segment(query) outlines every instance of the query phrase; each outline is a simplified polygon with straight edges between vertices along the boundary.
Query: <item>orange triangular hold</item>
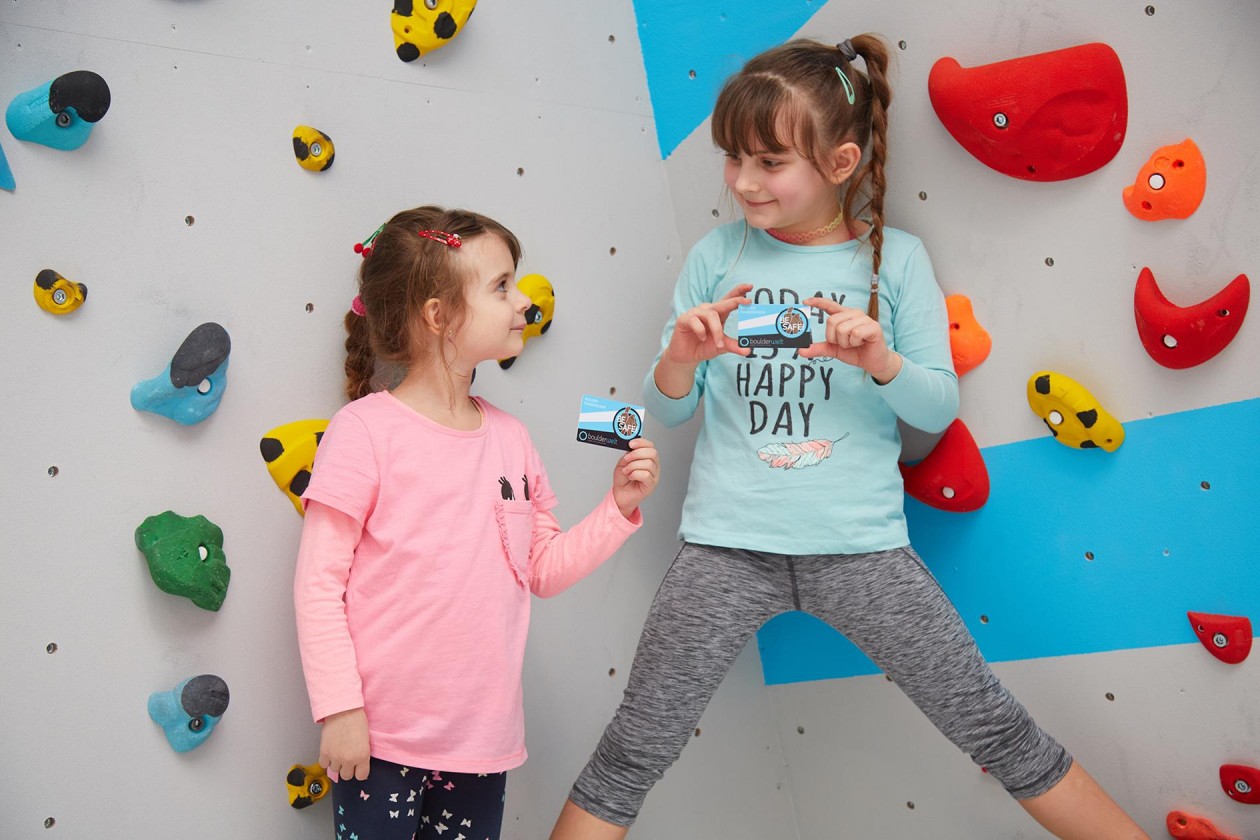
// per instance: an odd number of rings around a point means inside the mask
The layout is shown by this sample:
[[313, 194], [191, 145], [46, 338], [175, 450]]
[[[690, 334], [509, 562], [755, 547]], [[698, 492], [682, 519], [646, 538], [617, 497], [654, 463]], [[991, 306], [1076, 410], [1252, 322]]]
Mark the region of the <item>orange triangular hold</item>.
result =
[[962, 376], [982, 363], [989, 355], [992, 345], [991, 337], [975, 317], [970, 299], [966, 295], [956, 294], [947, 296], [945, 300], [950, 328], [950, 343], [951, 353], [957, 376]]
[[989, 476], [981, 454], [971, 434], [961, 419], [955, 419], [930, 453], [921, 461], [911, 466], [899, 465], [903, 478], [906, 493], [924, 504], [951, 512], [971, 512], [986, 504], [990, 490]]

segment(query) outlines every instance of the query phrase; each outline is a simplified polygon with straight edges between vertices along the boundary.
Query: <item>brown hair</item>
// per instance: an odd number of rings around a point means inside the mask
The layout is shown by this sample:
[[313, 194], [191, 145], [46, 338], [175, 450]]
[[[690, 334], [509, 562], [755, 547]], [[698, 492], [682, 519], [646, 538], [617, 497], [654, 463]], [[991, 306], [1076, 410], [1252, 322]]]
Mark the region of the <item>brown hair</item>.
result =
[[359, 272], [359, 297], [366, 315], [361, 316], [350, 310], [345, 317], [347, 359], [345, 365], [347, 399], [355, 400], [372, 392], [377, 360], [403, 366], [434, 353], [434, 344], [443, 364], [447, 364], [446, 341], [426, 341], [422, 310], [427, 300], [439, 300], [443, 332], [459, 330], [466, 316], [465, 277], [460, 249], [419, 235], [421, 229], [458, 235], [464, 241], [489, 233], [503, 239], [517, 265], [522, 253], [518, 239], [501, 224], [485, 216], [465, 210], [424, 206], [399, 212], [383, 226], [372, 241], [370, 255], [363, 259]]
[[[866, 160], [848, 180], [840, 201], [846, 224], [854, 236], [854, 203], [865, 188], [867, 199], [857, 212], [870, 208], [871, 228], [868, 240], [873, 249], [873, 275], [868, 313], [878, 319], [878, 278], [882, 257], [887, 150], [887, 111], [892, 97], [888, 79], [889, 49], [880, 36], [868, 33], [852, 38], [848, 43], [864, 60], [866, 73], [859, 71], [845, 57], [843, 45], [834, 46], [805, 39], [793, 40], [755, 56], [724, 84], [715, 106], [711, 123], [712, 142], [727, 153], [744, 155], [760, 151], [779, 154], [794, 149], [822, 172], [824, 156], [841, 143], [853, 142], [868, 153]], [[850, 106], [839, 70], [853, 85], [854, 101]], [[781, 118], [794, 129], [792, 137], [779, 135]]]

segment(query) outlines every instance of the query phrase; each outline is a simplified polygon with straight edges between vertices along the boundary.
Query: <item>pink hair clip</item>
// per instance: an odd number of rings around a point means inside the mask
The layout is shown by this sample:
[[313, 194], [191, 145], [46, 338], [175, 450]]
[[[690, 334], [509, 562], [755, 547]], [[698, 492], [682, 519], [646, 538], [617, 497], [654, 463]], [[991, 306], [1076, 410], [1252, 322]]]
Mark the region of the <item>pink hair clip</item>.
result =
[[360, 296], [356, 295], [352, 300], [350, 308], [355, 315], [362, 317], [366, 316], [366, 310]]
[[417, 232], [419, 236], [432, 240], [453, 248], [458, 248], [462, 246], [462, 241], [459, 235], [436, 230], [421, 230]]

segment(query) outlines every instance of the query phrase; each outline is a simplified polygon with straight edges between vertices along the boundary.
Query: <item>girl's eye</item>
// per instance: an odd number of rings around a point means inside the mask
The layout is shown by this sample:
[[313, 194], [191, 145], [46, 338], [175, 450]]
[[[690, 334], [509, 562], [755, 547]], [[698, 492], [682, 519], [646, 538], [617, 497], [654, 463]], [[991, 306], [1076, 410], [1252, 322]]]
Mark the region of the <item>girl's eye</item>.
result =
[[766, 159], [762, 161], [763, 168], [764, 167], [767, 169], [773, 169], [777, 168], [782, 165], [782, 161]]

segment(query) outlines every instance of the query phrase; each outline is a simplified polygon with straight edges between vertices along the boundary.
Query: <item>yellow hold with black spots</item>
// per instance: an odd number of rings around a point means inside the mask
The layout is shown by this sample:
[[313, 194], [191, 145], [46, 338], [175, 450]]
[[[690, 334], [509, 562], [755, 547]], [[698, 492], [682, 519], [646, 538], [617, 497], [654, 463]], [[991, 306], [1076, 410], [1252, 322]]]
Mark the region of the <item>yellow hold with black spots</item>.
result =
[[33, 287], [34, 299], [41, 309], [55, 315], [62, 315], [74, 311], [85, 302], [87, 295], [87, 288], [84, 284], [71, 282], [52, 269], [43, 269], [36, 276]]
[[260, 440], [260, 450], [272, 478], [294, 505], [299, 514], [305, 516], [300, 497], [309, 483], [318, 444], [329, 423], [328, 419], [308, 419], [285, 424], [272, 429]]
[[[518, 289], [530, 299], [531, 305], [525, 312], [526, 325], [522, 333], [522, 340], [526, 342], [545, 333], [550, 327], [554, 316], [555, 298], [554, 289], [546, 277], [540, 274], [527, 274], [517, 281]], [[499, 364], [502, 369], [507, 369], [514, 363], [516, 356], [505, 359], [500, 359]]]
[[302, 168], [317, 172], [326, 170], [333, 164], [335, 149], [333, 142], [325, 133], [307, 125], [299, 125], [294, 130], [292, 138], [295, 157]]
[[1027, 397], [1031, 410], [1043, 420], [1058, 442], [1070, 447], [1085, 449], [1100, 448], [1109, 452], [1114, 451], [1123, 443], [1125, 434], [1122, 424], [1100, 406], [1097, 399], [1082, 385], [1064, 374], [1042, 370], [1031, 377], [1027, 385]]
[[390, 19], [396, 53], [401, 61], [410, 62], [449, 43], [466, 24], [476, 5], [476, 0], [395, 0]]

